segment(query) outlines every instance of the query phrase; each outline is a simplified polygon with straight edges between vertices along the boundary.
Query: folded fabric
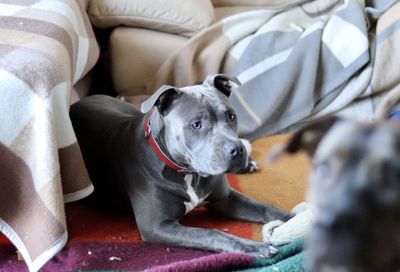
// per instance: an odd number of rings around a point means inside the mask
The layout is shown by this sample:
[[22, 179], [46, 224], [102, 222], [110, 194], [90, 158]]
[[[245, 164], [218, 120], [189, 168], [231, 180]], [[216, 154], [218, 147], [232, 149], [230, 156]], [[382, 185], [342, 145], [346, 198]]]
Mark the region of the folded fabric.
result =
[[309, 203], [304, 202], [297, 205], [292, 209], [291, 213], [295, 215], [295, 216], [285, 222], [278, 220], [271, 221], [263, 226], [262, 231], [263, 241], [274, 246], [276, 246], [292, 242], [293, 241], [305, 238], [311, 229], [312, 221], [312, 211]]
[[73, 201], [84, 197], [92, 192], [93, 187], [88, 177], [69, 117], [69, 108], [72, 86], [91, 69], [97, 60], [99, 51], [90, 23], [84, 8], [84, 1], [62, 0], [31, 0], [29, 1], [0, 1], [0, 170], [0, 229], [15, 245], [31, 271], [36, 271], [62, 248], [67, 240], [66, 220], [64, 210], [64, 201]]

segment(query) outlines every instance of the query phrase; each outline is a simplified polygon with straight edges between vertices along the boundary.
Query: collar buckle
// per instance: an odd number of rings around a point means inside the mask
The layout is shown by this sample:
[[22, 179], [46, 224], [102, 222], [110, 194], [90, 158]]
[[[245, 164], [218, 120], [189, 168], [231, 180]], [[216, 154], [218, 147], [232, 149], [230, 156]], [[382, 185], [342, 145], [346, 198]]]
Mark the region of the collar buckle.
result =
[[144, 134], [145, 134], [145, 138], [149, 138], [151, 134], [151, 130], [149, 125], [147, 130], [146, 128]]

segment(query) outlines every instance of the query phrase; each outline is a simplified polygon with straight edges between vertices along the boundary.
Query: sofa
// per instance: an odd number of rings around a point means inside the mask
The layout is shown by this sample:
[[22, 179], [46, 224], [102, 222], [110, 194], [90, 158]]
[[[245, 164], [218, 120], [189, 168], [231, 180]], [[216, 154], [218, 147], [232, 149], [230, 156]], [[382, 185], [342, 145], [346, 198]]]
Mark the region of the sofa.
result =
[[169, 1], [113, 1], [102, 0], [89, 2], [88, 13], [94, 26], [101, 29], [110, 29], [110, 34], [107, 46], [110, 54], [110, 73], [116, 93], [121, 96], [132, 96], [152, 93], [148, 86], [154, 76], [165, 60], [178, 50], [183, 47], [188, 40], [212, 24], [228, 16], [242, 11], [258, 9], [267, 3], [271, 5], [279, 5], [281, 1], [245, 1], [197, 0], [181, 1], [177, 0]]

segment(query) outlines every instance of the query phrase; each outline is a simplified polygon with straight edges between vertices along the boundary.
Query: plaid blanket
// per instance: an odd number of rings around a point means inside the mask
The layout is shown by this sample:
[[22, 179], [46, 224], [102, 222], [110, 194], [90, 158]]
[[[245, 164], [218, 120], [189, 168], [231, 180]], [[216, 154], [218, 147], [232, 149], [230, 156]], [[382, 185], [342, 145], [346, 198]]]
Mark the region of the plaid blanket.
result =
[[0, 0], [0, 189], [0, 231], [4, 233], [19, 250], [31, 271], [36, 271], [65, 245], [67, 238], [64, 201], [73, 201], [88, 195], [93, 189], [85, 168], [68, 114], [72, 88], [93, 66], [97, 60], [99, 51], [90, 23], [86, 15], [84, 0]]
[[[159, 70], [153, 82], [149, 84], [148, 91], [153, 90], [164, 84], [182, 86], [198, 82], [209, 73], [227, 72], [238, 77], [242, 84], [233, 94], [231, 100], [238, 115], [240, 135], [252, 139], [284, 131], [300, 122], [322, 117], [347, 107], [357, 98], [379, 90], [373, 88], [375, 68], [390, 68], [376, 61], [378, 57], [388, 49], [386, 41], [397, 35], [397, 24], [400, 14], [392, 12], [392, 30], [380, 35], [376, 35], [377, 30], [376, 26], [382, 15], [398, 1], [394, 0], [367, 1], [359, 0], [310, 0], [308, 1], [282, 1], [282, 4], [237, 14], [226, 18], [204, 30], [188, 41], [186, 45], [167, 60]], [[369, 101], [356, 109], [362, 112], [361, 119], [372, 118], [373, 104]], [[400, 77], [395, 71], [389, 71], [398, 81]], [[391, 25], [384, 24], [384, 30]], [[382, 70], [377, 74], [383, 74], [387, 72]], [[356, 111], [347, 111], [351, 115]], [[397, 49], [390, 46], [391, 51]]]

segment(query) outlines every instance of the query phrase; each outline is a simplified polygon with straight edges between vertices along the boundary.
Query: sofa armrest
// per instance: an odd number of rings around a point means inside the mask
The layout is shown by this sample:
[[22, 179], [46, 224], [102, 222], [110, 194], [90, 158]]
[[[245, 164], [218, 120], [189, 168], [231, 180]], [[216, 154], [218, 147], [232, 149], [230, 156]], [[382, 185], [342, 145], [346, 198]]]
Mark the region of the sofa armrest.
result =
[[92, 22], [96, 27], [103, 28], [109, 28], [122, 25], [126, 26], [151, 29], [158, 31], [176, 34], [189, 37], [211, 24], [214, 20], [214, 9], [211, 0], [171, 0], [167, 1], [161, 0], [91, 0], [88, 9], [88, 13]]

